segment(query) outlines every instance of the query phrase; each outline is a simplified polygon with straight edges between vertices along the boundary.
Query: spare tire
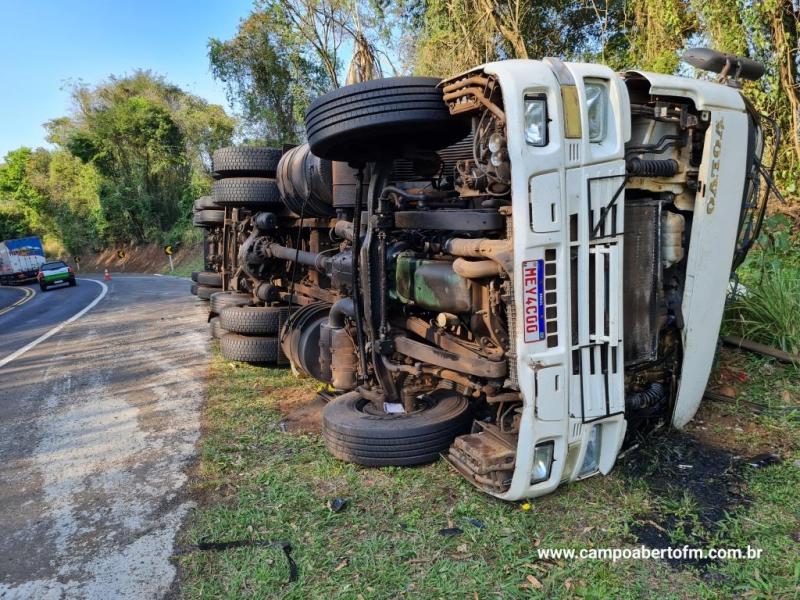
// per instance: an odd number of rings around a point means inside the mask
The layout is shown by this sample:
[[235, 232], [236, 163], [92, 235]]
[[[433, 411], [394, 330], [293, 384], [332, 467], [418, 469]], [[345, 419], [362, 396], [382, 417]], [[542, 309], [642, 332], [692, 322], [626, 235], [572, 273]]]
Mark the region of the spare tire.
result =
[[213, 193], [214, 202], [222, 206], [245, 208], [253, 210], [267, 210], [282, 206], [279, 189], [275, 180], [261, 177], [238, 177], [236, 178], [224, 179], [214, 182]]
[[221, 288], [222, 286], [222, 274], [215, 272], [204, 272], [197, 272], [195, 281], [202, 285]]
[[223, 208], [214, 203], [212, 196], [208, 195], [207, 196], [203, 196], [195, 200], [194, 205], [194, 211], [207, 210], [220, 210]]
[[282, 323], [289, 316], [289, 307], [283, 307], [230, 306], [223, 309], [220, 313], [220, 326], [228, 331], [248, 335], [261, 335], [276, 334], [279, 330]]
[[277, 166], [282, 154], [280, 149], [261, 147], [241, 146], [243, 147], [228, 147], [219, 149], [214, 152], [212, 157], [213, 169], [214, 178], [253, 176], [264, 177], [275, 177]]
[[202, 210], [195, 212], [193, 222], [196, 227], [218, 227], [224, 223], [224, 211], [220, 210]]
[[280, 349], [279, 339], [275, 337], [245, 336], [233, 333], [224, 333], [220, 339], [220, 347], [223, 357], [229, 360], [256, 363], [274, 363], [278, 360]]
[[421, 464], [437, 460], [441, 454], [447, 450], [456, 436], [468, 431], [472, 420], [472, 409], [467, 399], [455, 391], [440, 389], [421, 396], [419, 410], [411, 413], [389, 414], [379, 410], [357, 392], [351, 392], [338, 397], [324, 407], [322, 430], [326, 445], [330, 453], [341, 460], [369, 466], [408, 465]]
[[398, 77], [366, 81], [336, 89], [320, 97], [311, 104], [305, 119], [308, 140], [313, 154], [324, 159], [351, 162], [374, 162], [378, 159], [398, 158], [412, 151], [442, 149], [465, 137], [470, 132], [470, 120], [451, 116], [444, 101], [439, 79], [424, 77]]
[[225, 307], [230, 306], [243, 306], [253, 304], [253, 297], [249, 294], [229, 291], [225, 292], [221, 291], [217, 291], [211, 298], [210, 307], [210, 312], [214, 314], [220, 314]]

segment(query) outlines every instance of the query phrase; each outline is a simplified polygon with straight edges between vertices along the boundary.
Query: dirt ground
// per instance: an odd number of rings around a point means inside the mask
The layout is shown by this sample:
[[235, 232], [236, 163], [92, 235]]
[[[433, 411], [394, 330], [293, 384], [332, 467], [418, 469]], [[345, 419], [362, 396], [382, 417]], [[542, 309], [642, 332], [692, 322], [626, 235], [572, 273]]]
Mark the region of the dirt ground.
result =
[[[87, 273], [98, 272], [108, 269], [112, 272], [145, 273], [157, 273], [169, 271], [169, 261], [162, 246], [154, 244], [136, 246], [130, 245], [122, 245], [107, 249], [101, 253], [80, 256], [80, 270]], [[202, 244], [189, 246], [177, 247], [173, 255], [173, 264], [176, 269], [185, 263], [196, 259], [202, 255]], [[124, 252], [124, 258], [119, 258], [119, 251]], [[70, 257], [67, 262], [74, 263], [74, 257]]]

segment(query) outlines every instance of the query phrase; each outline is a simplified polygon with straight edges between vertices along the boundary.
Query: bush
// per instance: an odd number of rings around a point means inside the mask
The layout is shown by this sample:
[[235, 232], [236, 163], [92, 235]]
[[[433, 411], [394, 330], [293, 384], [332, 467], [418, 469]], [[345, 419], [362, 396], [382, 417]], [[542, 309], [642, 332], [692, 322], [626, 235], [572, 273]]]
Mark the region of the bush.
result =
[[800, 354], [800, 279], [796, 273], [787, 268], [767, 269], [759, 282], [747, 288], [729, 307], [726, 317], [726, 328], [731, 333], [776, 347], [793, 354]]
[[774, 214], [766, 219], [758, 242], [738, 272], [745, 290], [733, 300], [727, 310], [724, 325], [726, 332], [770, 345], [794, 354], [800, 353], [800, 241], [792, 222], [785, 214]]

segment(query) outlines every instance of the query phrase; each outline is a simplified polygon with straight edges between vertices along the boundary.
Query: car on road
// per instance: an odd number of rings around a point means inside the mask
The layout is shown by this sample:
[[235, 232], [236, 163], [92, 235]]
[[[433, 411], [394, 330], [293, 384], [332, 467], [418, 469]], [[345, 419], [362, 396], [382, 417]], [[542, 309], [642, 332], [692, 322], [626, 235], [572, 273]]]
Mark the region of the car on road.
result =
[[62, 261], [53, 261], [42, 264], [37, 274], [37, 279], [42, 291], [46, 291], [50, 285], [67, 283], [70, 286], [76, 286], [75, 274], [72, 268]]

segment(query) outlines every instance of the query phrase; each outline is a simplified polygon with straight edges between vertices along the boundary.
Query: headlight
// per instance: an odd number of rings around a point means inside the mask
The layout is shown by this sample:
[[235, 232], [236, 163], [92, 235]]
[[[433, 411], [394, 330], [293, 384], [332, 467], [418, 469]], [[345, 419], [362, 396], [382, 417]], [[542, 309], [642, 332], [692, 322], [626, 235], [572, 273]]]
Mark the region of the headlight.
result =
[[554, 442], [550, 441], [539, 444], [535, 446], [531, 483], [535, 484], [549, 479], [553, 461], [554, 447]]
[[524, 112], [525, 128], [525, 137], [527, 144], [535, 146], [544, 146], [548, 144], [547, 131], [547, 104], [545, 95], [529, 95], [525, 97], [525, 108]]
[[589, 142], [599, 142], [603, 140], [605, 136], [606, 113], [607, 99], [607, 89], [604, 84], [599, 83], [585, 82], [585, 95], [587, 107], [587, 112], [589, 135]]
[[597, 471], [599, 465], [599, 461], [602, 438], [602, 426], [598, 425], [594, 425], [590, 433], [585, 455], [581, 468], [578, 475], [580, 477], [585, 476]]

